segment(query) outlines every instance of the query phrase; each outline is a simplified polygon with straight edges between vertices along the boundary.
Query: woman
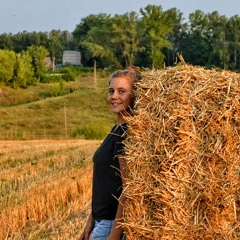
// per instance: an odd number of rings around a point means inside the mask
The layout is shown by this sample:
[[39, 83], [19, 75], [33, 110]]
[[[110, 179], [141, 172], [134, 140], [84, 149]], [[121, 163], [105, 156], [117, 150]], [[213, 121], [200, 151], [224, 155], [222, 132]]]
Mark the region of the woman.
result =
[[94, 164], [93, 173], [92, 211], [88, 219], [85, 229], [80, 238], [80, 240], [120, 240], [123, 236], [123, 231], [121, 227], [124, 197], [122, 190], [124, 184], [123, 181], [126, 175], [124, 160], [124, 150], [123, 141], [125, 137], [127, 129], [127, 125], [125, 120], [125, 116], [131, 113], [131, 109], [133, 105], [133, 87], [135, 82], [141, 79], [141, 76], [137, 68], [128, 68], [130, 69], [118, 71], [112, 75], [109, 87], [108, 101], [112, 110], [117, 116], [117, 123], [113, 128], [94, 155], [93, 160]]

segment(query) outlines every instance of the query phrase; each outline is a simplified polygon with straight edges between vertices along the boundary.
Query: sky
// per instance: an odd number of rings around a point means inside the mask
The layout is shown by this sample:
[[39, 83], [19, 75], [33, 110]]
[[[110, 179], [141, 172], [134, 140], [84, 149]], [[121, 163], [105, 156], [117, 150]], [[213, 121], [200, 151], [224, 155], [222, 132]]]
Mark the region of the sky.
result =
[[187, 20], [190, 13], [194, 13], [196, 10], [200, 10], [206, 13], [211, 13], [214, 11], [218, 11], [220, 15], [224, 15], [229, 18], [235, 15], [240, 16], [240, 0], [148, 0], [150, 1], [144, 0], [0, 0], [0, 34], [6, 33], [10, 33], [14, 34], [25, 31], [30, 32], [49, 32], [52, 30], [57, 30], [73, 32], [76, 27], [81, 21], [83, 18], [93, 14], [107, 13], [113, 16], [116, 14], [124, 14], [133, 11], [139, 13], [140, 8], [144, 8], [149, 4], [158, 6], [162, 6], [163, 10], [165, 11], [172, 8], [176, 8], [182, 12], [186, 20]]

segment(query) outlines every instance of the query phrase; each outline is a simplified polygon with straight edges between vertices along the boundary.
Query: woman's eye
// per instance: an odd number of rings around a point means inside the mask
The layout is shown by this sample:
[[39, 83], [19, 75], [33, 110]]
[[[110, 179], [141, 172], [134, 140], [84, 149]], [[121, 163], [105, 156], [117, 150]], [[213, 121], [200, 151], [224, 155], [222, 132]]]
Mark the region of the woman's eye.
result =
[[120, 90], [119, 93], [121, 94], [125, 92], [124, 90]]

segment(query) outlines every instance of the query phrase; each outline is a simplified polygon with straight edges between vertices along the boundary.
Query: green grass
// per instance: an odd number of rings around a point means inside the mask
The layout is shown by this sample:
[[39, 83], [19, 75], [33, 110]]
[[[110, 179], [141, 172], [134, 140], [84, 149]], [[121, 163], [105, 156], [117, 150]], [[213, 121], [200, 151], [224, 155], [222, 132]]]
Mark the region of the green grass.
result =
[[93, 77], [86, 77], [74, 82], [68, 82], [64, 83], [64, 88], [61, 94], [63, 96], [54, 97], [57, 89], [59, 88], [59, 83], [40, 84], [37, 86], [32, 86], [26, 89], [19, 89], [15, 90], [8, 88], [1, 89], [0, 94], [0, 139], [8, 140], [13, 139], [41, 139], [45, 138], [50, 139], [75, 138], [98, 139], [102, 139], [112, 127], [115, 122], [116, 116], [111, 112], [107, 102], [107, 98], [108, 78], [99, 78], [96, 92], [94, 89]]

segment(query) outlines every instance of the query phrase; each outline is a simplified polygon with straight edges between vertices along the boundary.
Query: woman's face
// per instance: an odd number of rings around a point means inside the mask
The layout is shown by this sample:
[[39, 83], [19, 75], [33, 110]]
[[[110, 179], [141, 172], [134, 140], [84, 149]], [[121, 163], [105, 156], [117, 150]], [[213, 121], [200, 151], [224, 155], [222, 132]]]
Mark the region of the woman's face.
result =
[[110, 83], [109, 89], [108, 100], [109, 103], [114, 114], [124, 114], [125, 111], [128, 111], [130, 105], [131, 107], [133, 100], [133, 81], [130, 79], [126, 77], [116, 77], [118, 78], [113, 78]]

